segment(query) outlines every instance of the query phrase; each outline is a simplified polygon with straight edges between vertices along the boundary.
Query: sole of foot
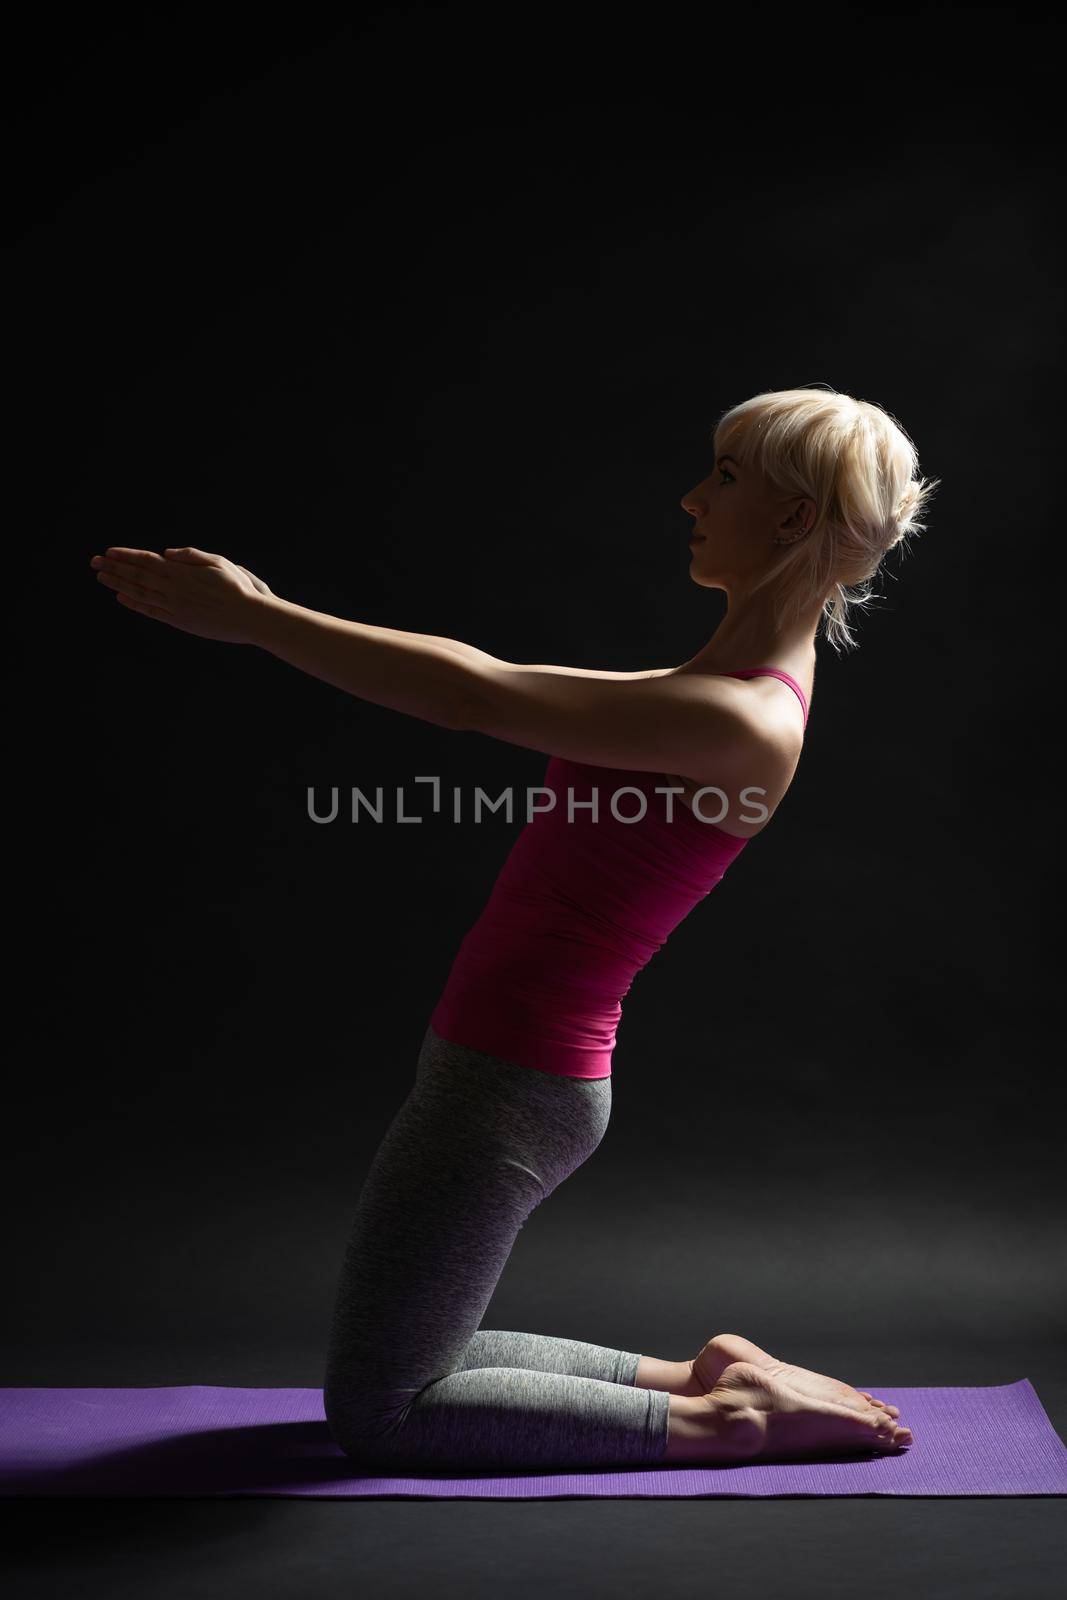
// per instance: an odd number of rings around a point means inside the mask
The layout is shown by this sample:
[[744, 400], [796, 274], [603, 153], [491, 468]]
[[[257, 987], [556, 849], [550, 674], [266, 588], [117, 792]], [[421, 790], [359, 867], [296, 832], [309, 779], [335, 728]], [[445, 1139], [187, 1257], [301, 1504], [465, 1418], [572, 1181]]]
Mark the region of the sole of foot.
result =
[[759, 1367], [797, 1392], [864, 1411], [873, 1406], [894, 1419], [900, 1416], [899, 1408], [827, 1375], [780, 1361], [743, 1336], [732, 1334], [719, 1334], [709, 1341], [693, 1364], [694, 1376], [703, 1392], [710, 1392], [722, 1372], [733, 1362], [748, 1362]]
[[912, 1443], [910, 1431], [873, 1406], [864, 1411], [796, 1391], [762, 1367], [742, 1360], [725, 1367], [712, 1391], [706, 1397], [722, 1425], [725, 1456], [745, 1460], [797, 1460], [838, 1452], [894, 1452]]

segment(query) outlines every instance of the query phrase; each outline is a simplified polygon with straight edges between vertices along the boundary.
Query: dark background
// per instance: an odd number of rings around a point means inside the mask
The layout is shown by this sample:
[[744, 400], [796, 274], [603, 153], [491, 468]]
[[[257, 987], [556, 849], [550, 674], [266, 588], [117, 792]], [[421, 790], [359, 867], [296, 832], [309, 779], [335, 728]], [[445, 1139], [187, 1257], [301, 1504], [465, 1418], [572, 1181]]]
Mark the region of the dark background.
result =
[[[520, 823], [312, 824], [307, 787], [405, 785], [428, 773], [471, 792], [539, 783], [546, 757], [358, 702], [256, 650], [199, 640], [123, 610], [87, 567], [108, 544], [195, 545], [243, 562], [286, 598], [348, 618], [463, 639], [510, 660], [632, 670], [687, 660], [715, 629], [723, 601], [690, 583], [682, 495], [710, 470], [710, 432], [721, 411], [761, 390], [821, 382], [884, 405], [912, 435], [937, 490], [928, 531], [889, 572], [848, 656], [821, 645], [810, 733], [797, 781], [773, 825], [633, 985], [615, 1050], [613, 1124], [598, 1154], [522, 1232], [486, 1321], [680, 1359], [723, 1330], [862, 1386], [1032, 1382], [1064, 1434], [1059, 914], [1051, 894], [1062, 664], [1056, 610], [1062, 521], [1061, 29], [1042, 8], [871, 8], [798, 13], [398, 5], [242, 22], [213, 14], [15, 26], [5, 66], [11, 498], [8, 610], [21, 651], [10, 695], [12, 916], [3, 1383], [319, 1386], [336, 1270], [365, 1168], [409, 1084], [430, 1011]], [[589, 1595], [646, 1582], [675, 1593], [879, 1591], [903, 1581], [974, 1594], [1051, 1594], [1054, 1500], [519, 1504], [20, 1503], [7, 1508], [20, 1594], [48, 1593], [63, 1572], [128, 1593], [341, 1591], [358, 1577], [393, 1594], [430, 1578], [448, 1594], [565, 1579]]]

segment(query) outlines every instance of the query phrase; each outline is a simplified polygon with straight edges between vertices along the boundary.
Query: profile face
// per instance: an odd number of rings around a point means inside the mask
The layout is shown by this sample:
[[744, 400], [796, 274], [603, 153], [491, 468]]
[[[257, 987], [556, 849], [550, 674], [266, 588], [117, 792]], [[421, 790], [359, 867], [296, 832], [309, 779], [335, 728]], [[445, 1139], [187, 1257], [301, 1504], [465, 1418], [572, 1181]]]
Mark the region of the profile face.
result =
[[760, 523], [759, 510], [764, 509], [762, 488], [755, 473], [742, 467], [732, 455], [725, 453], [718, 457], [713, 473], [683, 497], [680, 505], [695, 519], [690, 536], [690, 576], [699, 586], [718, 587], [727, 577], [743, 575], [751, 570], [756, 547], [755, 530]]
[[753, 466], [744, 465], [728, 451], [718, 455], [713, 473], [682, 498], [681, 505], [695, 520], [690, 537], [690, 578], [701, 587], [723, 588], [759, 580], [780, 554], [780, 545], [803, 536], [816, 514], [815, 502], [806, 496], [783, 495]]

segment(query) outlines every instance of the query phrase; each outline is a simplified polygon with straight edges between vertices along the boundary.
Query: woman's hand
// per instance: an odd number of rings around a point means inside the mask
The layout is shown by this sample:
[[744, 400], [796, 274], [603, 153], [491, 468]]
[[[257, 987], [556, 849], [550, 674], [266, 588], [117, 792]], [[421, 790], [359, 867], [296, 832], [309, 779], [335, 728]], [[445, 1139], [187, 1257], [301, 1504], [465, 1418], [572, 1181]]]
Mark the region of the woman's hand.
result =
[[90, 562], [100, 582], [115, 591], [117, 601], [131, 609], [198, 636], [223, 642], [250, 643], [264, 599], [273, 595], [268, 586], [251, 572], [223, 556], [188, 547], [166, 550], [162, 553], [124, 547], [109, 547], [104, 556], [94, 556]]

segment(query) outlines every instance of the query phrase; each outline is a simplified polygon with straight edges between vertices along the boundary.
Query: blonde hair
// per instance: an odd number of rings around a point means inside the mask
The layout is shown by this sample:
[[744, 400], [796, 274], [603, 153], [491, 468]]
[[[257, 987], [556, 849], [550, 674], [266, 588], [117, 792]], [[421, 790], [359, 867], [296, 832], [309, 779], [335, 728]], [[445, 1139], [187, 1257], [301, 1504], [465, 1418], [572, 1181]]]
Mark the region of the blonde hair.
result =
[[917, 477], [918, 450], [896, 419], [878, 405], [820, 385], [761, 393], [723, 413], [714, 430], [715, 454], [729, 453], [764, 476], [777, 493], [810, 497], [816, 502], [816, 517], [807, 535], [788, 548], [756, 588], [777, 582], [776, 611], [780, 623], [822, 599], [823, 632], [836, 650], [857, 645], [848, 621], [851, 607], [862, 608], [878, 597], [871, 585], [887, 552], [926, 528], [920, 517], [939, 482]]

